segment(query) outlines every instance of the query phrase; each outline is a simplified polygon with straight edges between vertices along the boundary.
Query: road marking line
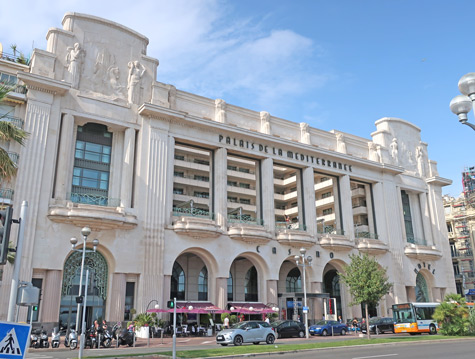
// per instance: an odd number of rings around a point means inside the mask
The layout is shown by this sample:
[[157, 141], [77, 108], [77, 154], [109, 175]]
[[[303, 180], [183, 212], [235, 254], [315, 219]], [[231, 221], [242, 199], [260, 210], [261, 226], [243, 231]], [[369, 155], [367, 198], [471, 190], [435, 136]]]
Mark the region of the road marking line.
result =
[[200, 344], [205, 344], [214, 343], [214, 341], [205, 341]]
[[384, 355], [369, 356], [361, 357], [355, 357], [351, 359], [364, 359], [373, 358], [386, 357], [393, 356], [397, 356], [400, 354], [388, 354]]

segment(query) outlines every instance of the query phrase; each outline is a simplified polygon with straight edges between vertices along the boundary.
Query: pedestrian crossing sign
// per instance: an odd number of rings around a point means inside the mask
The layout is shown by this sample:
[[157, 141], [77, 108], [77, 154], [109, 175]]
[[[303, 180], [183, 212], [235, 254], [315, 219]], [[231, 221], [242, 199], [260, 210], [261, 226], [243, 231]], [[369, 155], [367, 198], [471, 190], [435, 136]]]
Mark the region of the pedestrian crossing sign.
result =
[[8, 322], [0, 322], [0, 359], [20, 359], [24, 358], [31, 329], [31, 326], [27, 324], [23, 324]]

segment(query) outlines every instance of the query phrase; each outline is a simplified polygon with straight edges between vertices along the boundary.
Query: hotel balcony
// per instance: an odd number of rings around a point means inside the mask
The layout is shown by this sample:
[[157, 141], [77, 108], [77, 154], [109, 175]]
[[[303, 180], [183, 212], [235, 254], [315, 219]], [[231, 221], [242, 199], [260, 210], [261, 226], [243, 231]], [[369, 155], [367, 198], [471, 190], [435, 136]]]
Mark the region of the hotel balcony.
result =
[[192, 207], [190, 208], [184, 208], [174, 207], [172, 214], [172, 223], [173, 229], [176, 233], [189, 236], [196, 239], [209, 238], [217, 238], [223, 233], [219, 226], [216, 223], [214, 219], [214, 214], [206, 210]]
[[196, 178], [193, 176], [174, 176], [174, 183], [183, 185], [196, 187], [205, 188], [209, 189], [210, 186], [209, 181], [206, 181], [202, 179]]
[[266, 230], [261, 219], [257, 219], [246, 215], [237, 215], [233, 214], [228, 216], [228, 236], [233, 239], [240, 240], [250, 243], [263, 244], [268, 243], [272, 238], [272, 234]]
[[5, 204], [12, 204], [13, 202], [13, 200], [14, 190], [9, 188], [0, 188], [0, 203]]
[[380, 254], [386, 253], [389, 249], [386, 243], [382, 242], [377, 234], [368, 232], [358, 231], [360, 232], [355, 233], [357, 249], [362, 252], [375, 255]]
[[4, 115], [2, 115], [2, 121], [9, 122], [13, 124], [15, 126], [19, 128], [23, 129], [24, 121], [20, 118], [6, 114]]
[[333, 181], [331, 179], [321, 182], [315, 184], [314, 187], [315, 192], [331, 189], [333, 188]]
[[318, 233], [318, 243], [324, 248], [329, 250], [340, 251], [348, 251], [355, 248], [355, 242], [351, 240], [348, 236], [344, 236], [344, 230], [334, 229], [331, 227], [325, 227], [325, 233]]
[[120, 206], [120, 200], [98, 195], [83, 193], [68, 193], [68, 200], [65, 205], [60, 205], [56, 204], [49, 207], [48, 214], [48, 218], [54, 222], [72, 224], [79, 227], [88, 226], [95, 230], [121, 229], [123, 230], [135, 228], [138, 223], [136, 215], [125, 212], [124, 208]]
[[405, 253], [408, 257], [420, 260], [436, 260], [441, 259], [442, 255], [441, 251], [436, 248], [435, 246], [431, 246], [427, 245], [427, 241], [425, 239], [421, 239], [413, 237], [407, 237], [407, 243], [405, 247]]
[[356, 188], [351, 190], [351, 196], [352, 198], [357, 197], [364, 197], [366, 196], [365, 189], [363, 188]]
[[306, 231], [306, 226], [298, 223], [276, 222], [276, 238], [280, 243], [290, 245], [296, 247], [302, 247], [309, 248], [317, 243], [316, 242], [315, 238]]

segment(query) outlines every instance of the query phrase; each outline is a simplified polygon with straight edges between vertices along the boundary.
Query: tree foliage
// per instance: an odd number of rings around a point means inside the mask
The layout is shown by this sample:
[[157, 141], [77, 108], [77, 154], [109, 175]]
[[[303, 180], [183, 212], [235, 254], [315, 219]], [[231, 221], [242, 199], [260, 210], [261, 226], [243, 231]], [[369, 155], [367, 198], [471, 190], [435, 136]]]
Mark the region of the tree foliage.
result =
[[465, 300], [461, 295], [452, 293], [446, 296], [444, 300], [436, 309], [432, 318], [437, 321], [440, 329], [439, 332], [444, 335], [465, 335], [469, 333], [470, 322], [469, 317], [469, 310]]
[[[7, 115], [0, 115], [0, 141], [13, 141], [23, 145], [24, 141], [27, 137], [28, 133], [17, 127], [10, 122], [3, 120]], [[7, 151], [0, 147], [0, 180], [8, 180], [15, 176], [17, 171], [17, 166], [10, 157]], [[3, 100], [11, 89], [11, 87], [6, 84], [0, 84], [0, 102]]]
[[[366, 323], [369, 323], [368, 308], [369, 305], [376, 305], [384, 295], [388, 293], [393, 286], [388, 281], [385, 268], [380, 267], [375, 258], [368, 255], [359, 253], [358, 255], [354, 254], [350, 255], [350, 264], [344, 267], [345, 273], [338, 273], [341, 281], [347, 285], [352, 296], [352, 301], [349, 305], [356, 305], [365, 304], [366, 318]], [[367, 329], [367, 335], [370, 339], [370, 331]]]

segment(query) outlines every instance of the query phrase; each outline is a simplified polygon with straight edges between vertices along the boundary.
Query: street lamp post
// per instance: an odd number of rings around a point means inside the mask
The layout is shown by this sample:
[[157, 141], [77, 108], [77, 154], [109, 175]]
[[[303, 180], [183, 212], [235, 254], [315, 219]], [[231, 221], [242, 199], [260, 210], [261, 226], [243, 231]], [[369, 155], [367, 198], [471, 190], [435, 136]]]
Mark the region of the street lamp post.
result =
[[77, 249], [75, 248], [78, 241], [77, 238], [73, 237], [70, 240], [71, 245], [73, 251], [82, 252], [81, 268], [80, 275], [79, 292], [77, 300], [78, 304], [76, 316], [76, 329], [78, 333], [81, 326], [80, 354], [80, 358], [82, 357], [82, 353], [81, 348], [83, 348], [85, 340], [84, 323], [79, 326], [80, 315], [81, 305], [83, 304], [82, 295], [82, 287], [84, 271], [85, 255], [89, 252], [95, 252], [97, 247], [99, 244], [99, 240], [94, 238], [93, 243], [93, 250], [87, 250], [86, 245], [87, 239], [91, 232], [90, 228], [86, 226], [82, 228], [81, 233], [83, 237], [83, 245], [81, 249]]
[[311, 265], [313, 259], [311, 256], [305, 257], [306, 252], [306, 248], [301, 248], [300, 251], [300, 255], [296, 255], [294, 258], [296, 262], [297, 266], [303, 267], [302, 268], [303, 283], [304, 297], [304, 305], [303, 312], [304, 316], [305, 328], [306, 337], [308, 340], [309, 336], [308, 325], [308, 308], [307, 304], [306, 281], [306, 267], [312, 266]]
[[160, 307], [157, 300], [153, 300], [155, 299], [151, 300], [148, 304], [146, 308], [146, 311], [144, 312], [147, 312], [150, 306], [150, 304], [152, 304], [154, 302], [158, 303], [153, 307], [155, 307], [155, 309], [159, 309]]
[[457, 115], [461, 123], [470, 127], [475, 131], [475, 125], [469, 122], [467, 115], [474, 106], [475, 108], [475, 73], [469, 73], [461, 77], [458, 84], [459, 89], [462, 94], [455, 97], [451, 100], [450, 104], [450, 108], [453, 113]]

